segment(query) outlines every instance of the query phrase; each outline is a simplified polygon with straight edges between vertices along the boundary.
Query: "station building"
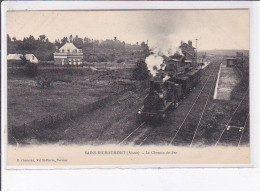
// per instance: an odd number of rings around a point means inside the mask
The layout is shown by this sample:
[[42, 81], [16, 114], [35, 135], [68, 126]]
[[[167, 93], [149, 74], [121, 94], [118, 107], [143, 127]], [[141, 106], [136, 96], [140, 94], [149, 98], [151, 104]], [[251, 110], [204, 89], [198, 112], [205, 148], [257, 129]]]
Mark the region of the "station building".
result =
[[224, 58], [223, 63], [222, 64], [227, 66], [228, 67], [234, 66], [236, 63], [236, 58], [235, 58], [229, 57], [231, 58]]
[[83, 54], [82, 49], [78, 49], [72, 42], [64, 44], [61, 48], [55, 50], [57, 51], [54, 54], [54, 64], [57, 65], [81, 65], [83, 60]]
[[192, 41], [189, 40], [188, 43], [186, 43], [182, 41], [181, 42], [180, 48], [182, 52], [183, 56], [184, 55], [186, 59], [187, 60], [191, 61], [191, 65], [194, 66], [197, 64], [197, 57], [196, 48], [192, 46]]

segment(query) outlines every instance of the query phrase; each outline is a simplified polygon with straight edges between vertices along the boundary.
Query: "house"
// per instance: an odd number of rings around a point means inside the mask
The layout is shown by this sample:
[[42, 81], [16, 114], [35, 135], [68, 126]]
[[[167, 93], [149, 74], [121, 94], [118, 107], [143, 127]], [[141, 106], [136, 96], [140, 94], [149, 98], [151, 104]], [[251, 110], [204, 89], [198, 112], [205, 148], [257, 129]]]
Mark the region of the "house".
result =
[[54, 64], [57, 65], [81, 65], [83, 60], [83, 54], [82, 49], [78, 49], [72, 42], [64, 44], [61, 48], [55, 50], [57, 51], [54, 54]]
[[192, 66], [195, 66], [197, 63], [197, 55], [196, 48], [192, 46], [192, 41], [189, 40], [188, 43], [186, 43], [182, 41], [181, 42], [180, 48], [182, 52], [183, 55], [185, 56], [186, 60], [191, 60], [192, 62], [191, 61]]
[[[17, 64], [21, 63], [22, 61], [23, 54], [8, 54], [7, 59], [8, 63]], [[37, 64], [39, 63], [38, 59], [32, 54], [25, 54], [25, 56], [26, 60], [30, 62], [30, 63]]]

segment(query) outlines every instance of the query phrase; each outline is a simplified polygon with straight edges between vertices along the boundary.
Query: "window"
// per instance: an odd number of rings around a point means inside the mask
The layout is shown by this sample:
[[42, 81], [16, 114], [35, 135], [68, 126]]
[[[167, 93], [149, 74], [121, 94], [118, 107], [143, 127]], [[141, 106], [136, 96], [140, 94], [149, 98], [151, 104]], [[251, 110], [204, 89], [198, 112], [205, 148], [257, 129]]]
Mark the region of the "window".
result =
[[64, 53], [64, 49], [62, 49], [63, 54]]

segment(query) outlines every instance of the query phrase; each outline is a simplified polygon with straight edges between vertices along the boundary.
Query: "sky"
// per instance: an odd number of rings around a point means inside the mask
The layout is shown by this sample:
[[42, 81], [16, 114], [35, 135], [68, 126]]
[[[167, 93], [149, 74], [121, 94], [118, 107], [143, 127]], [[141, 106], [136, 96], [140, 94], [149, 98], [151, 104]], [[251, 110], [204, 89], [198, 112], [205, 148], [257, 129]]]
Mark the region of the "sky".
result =
[[249, 49], [249, 10], [141, 10], [137, 11], [11, 11], [7, 13], [7, 34], [21, 40], [25, 37], [32, 35], [37, 38], [44, 33], [51, 42], [57, 39], [61, 39], [65, 36], [76, 35], [83, 38], [86, 37], [99, 40], [112, 39], [116, 36], [118, 39], [127, 43], [134, 43], [149, 40], [149, 47], [154, 47], [161, 48], [162, 50], [171, 48], [175, 50], [180, 44], [181, 40], [185, 41], [192, 40], [195, 47], [196, 45], [195, 39], [198, 39], [197, 46], [199, 50], [222, 49]]

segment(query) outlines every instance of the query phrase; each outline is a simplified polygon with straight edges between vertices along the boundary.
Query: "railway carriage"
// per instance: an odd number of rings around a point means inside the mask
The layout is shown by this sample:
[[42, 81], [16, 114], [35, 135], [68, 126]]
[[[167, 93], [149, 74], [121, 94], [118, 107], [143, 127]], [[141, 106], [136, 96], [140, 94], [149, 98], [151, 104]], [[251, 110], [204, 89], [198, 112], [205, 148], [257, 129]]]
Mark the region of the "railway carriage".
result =
[[188, 77], [189, 75], [190, 81], [190, 82], [193, 88], [197, 83], [198, 85], [198, 83], [200, 79], [200, 69], [194, 69], [187, 73]]
[[187, 94], [188, 94], [190, 90], [192, 85], [191, 83], [190, 76], [186, 75], [184, 75], [176, 77], [176, 83], [181, 84], [182, 86], [183, 93], [186, 95]]

